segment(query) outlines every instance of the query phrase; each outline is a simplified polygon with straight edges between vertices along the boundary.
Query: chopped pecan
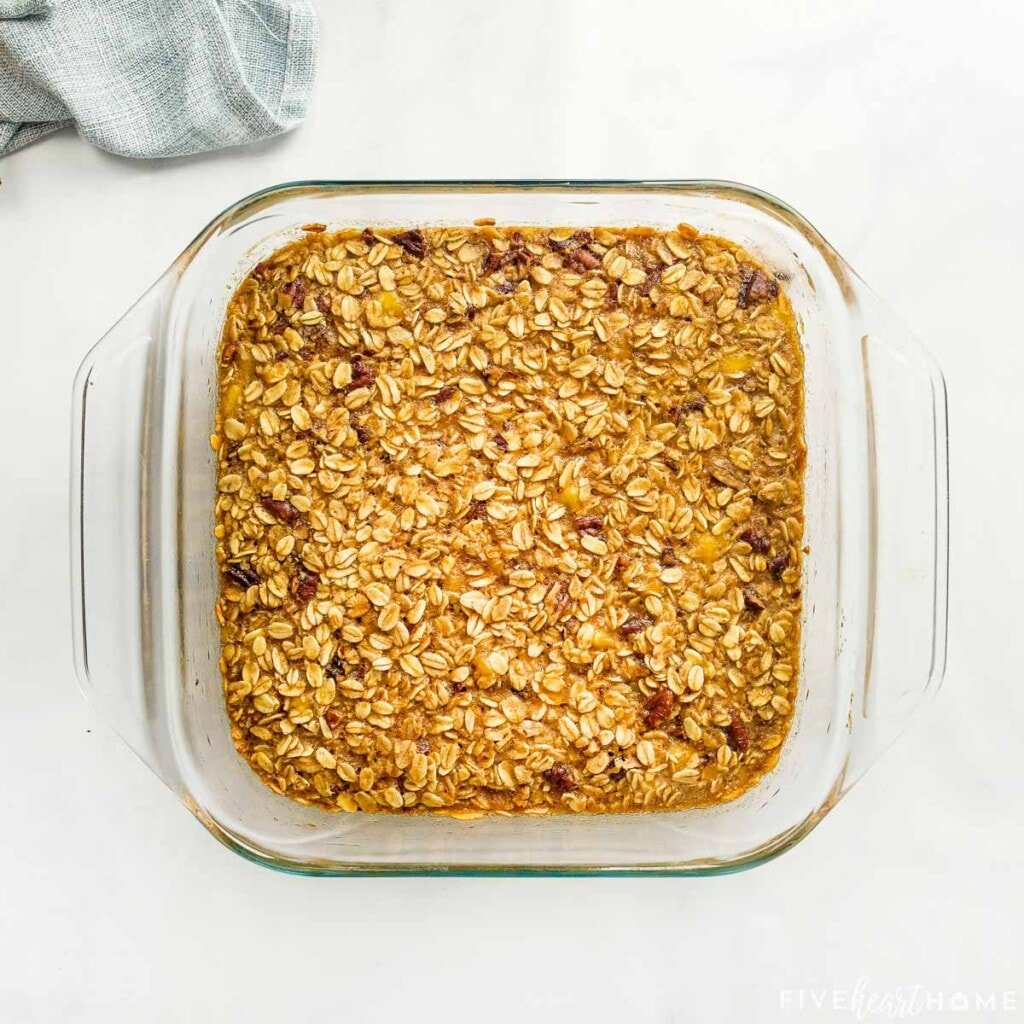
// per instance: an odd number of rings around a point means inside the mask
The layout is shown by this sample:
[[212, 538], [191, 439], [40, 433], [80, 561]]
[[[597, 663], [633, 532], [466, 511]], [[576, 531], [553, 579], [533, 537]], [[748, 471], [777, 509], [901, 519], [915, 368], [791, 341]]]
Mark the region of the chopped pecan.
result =
[[739, 534], [740, 539], [746, 542], [751, 548], [753, 552], [760, 554], [767, 553], [770, 547], [770, 540], [762, 523], [754, 522]]
[[325, 713], [324, 717], [327, 722], [329, 727], [333, 730], [338, 728], [344, 720], [344, 716], [341, 711], [335, 708], [329, 708]]
[[326, 231], [326, 225], [319, 222], [313, 222], [302, 225], [302, 230], [306, 232], [315, 233], [322, 233]]
[[317, 295], [314, 301], [316, 306], [325, 317], [331, 316], [331, 302], [329, 297], [326, 294], [322, 293]]
[[293, 592], [297, 600], [304, 605], [313, 599], [316, 595], [319, 583], [319, 575], [308, 571], [304, 566], [300, 566], [299, 570], [293, 578]]
[[581, 273], [598, 268], [601, 264], [600, 258], [586, 248], [580, 248], [571, 254], [568, 260], [569, 265]]
[[438, 405], [442, 405], [451, 399], [454, 395], [456, 391], [456, 387], [449, 385], [444, 385], [433, 398], [433, 402]]
[[582, 533], [599, 534], [603, 528], [603, 521], [601, 517], [597, 515], [585, 515], [581, 516], [577, 516], [575, 520], [576, 529]]
[[261, 496], [259, 500], [262, 507], [269, 513], [281, 522], [290, 525], [296, 521], [301, 513], [287, 500], [278, 500], [268, 496]]
[[731, 722], [727, 729], [729, 744], [735, 751], [742, 752], [747, 750], [750, 744], [749, 730], [745, 723], [736, 715], [734, 714]]
[[558, 763], [542, 772], [542, 776], [549, 785], [560, 794], [565, 794], [573, 791], [578, 787], [572, 772], [566, 765]]
[[674, 405], [669, 408], [668, 412], [671, 419], [678, 424], [688, 415], [698, 412], [703, 412], [706, 408], [707, 403], [705, 398], [701, 395], [697, 395], [681, 405]]
[[768, 569], [771, 575], [776, 579], [780, 578], [789, 564], [790, 559], [788, 551], [776, 556], [769, 561], [768, 565]]
[[674, 706], [674, 695], [666, 688], [660, 688], [646, 702], [644, 708], [644, 723], [647, 729], [658, 729], [668, 721]]
[[654, 287], [658, 284], [662, 273], [661, 268], [655, 267], [648, 272], [644, 282], [637, 287], [637, 291], [645, 297], [649, 296]]
[[645, 617], [631, 616], [619, 627], [620, 634], [626, 637], [633, 636], [640, 633], [645, 629], [652, 624], [651, 620]]
[[227, 365], [232, 361], [237, 353], [237, 345], [233, 342], [226, 342], [223, 347], [221, 353], [221, 360], [222, 365]]
[[665, 567], [672, 567], [678, 565], [678, 558], [672, 545], [664, 545], [660, 557], [661, 564]]
[[763, 611], [765, 607], [764, 600], [754, 586], [748, 585], [743, 592], [745, 609], [757, 613]]
[[497, 283], [494, 287], [498, 293], [507, 295], [513, 293], [516, 289], [516, 285], [511, 282], [505, 281]]
[[265, 280], [270, 274], [272, 270], [272, 265], [267, 262], [259, 262], [250, 273], [250, 276], [259, 281]]
[[353, 429], [359, 443], [364, 445], [368, 443], [371, 435], [364, 423], [355, 423]]
[[426, 242], [421, 231], [415, 229], [407, 231], [395, 235], [393, 241], [402, 247], [407, 252], [416, 259], [421, 259], [426, 255], [427, 249]]
[[302, 278], [298, 277], [293, 280], [282, 285], [281, 290], [282, 294], [289, 296], [292, 302], [293, 309], [299, 310], [303, 308], [307, 290], [306, 284]]
[[469, 506], [467, 517], [470, 520], [474, 520], [486, 518], [487, 502], [484, 500], [472, 500]]
[[495, 435], [493, 439], [494, 443], [499, 450], [503, 452], [508, 452], [508, 443], [504, 436], [500, 433]]
[[431, 748], [429, 737], [422, 736], [415, 741], [415, 745], [418, 752], [422, 754], [428, 754]]
[[372, 366], [366, 362], [359, 356], [355, 356], [352, 361], [351, 366], [352, 379], [346, 390], [351, 391], [361, 388], [372, 386], [375, 379], [375, 372]]
[[225, 571], [229, 579], [244, 589], [249, 589], [250, 587], [257, 586], [262, 582], [260, 576], [249, 566], [245, 566], [238, 564], [229, 564]]
[[742, 309], [775, 297], [778, 291], [777, 283], [758, 268], [746, 267], [742, 275], [739, 288], [738, 304]]
[[507, 261], [505, 259], [507, 252], [492, 251], [487, 254], [482, 265], [481, 272], [485, 277], [504, 267]]

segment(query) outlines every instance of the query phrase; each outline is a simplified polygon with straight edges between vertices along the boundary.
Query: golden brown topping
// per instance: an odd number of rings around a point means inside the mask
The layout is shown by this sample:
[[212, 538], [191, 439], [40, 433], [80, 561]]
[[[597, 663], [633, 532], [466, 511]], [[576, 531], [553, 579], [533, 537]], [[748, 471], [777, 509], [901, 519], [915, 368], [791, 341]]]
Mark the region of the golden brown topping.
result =
[[802, 360], [790, 306], [773, 278], [735, 245], [688, 229], [503, 228], [483, 221], [472, 227], [312, 231], [259, 264], [238, 289], [228, 309], [219, 361], [216, 543], [224, 583], [218, 604], [226, 701], [235, 745], [263, 780], [288, 797], [332, 811], [428, 811], [461, 815], [676, 809], [733, 799], [774, 765], [796, 696], [800, 630], [799, 563], [803, 525]]

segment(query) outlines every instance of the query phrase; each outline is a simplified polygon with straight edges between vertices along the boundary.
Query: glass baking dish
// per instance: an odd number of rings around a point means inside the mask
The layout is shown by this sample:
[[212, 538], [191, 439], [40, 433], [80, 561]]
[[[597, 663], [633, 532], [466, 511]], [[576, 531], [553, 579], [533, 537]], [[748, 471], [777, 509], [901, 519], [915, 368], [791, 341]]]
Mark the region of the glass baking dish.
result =
[[[72, 571], [76, 665], [83, 691], [121, 736], [219, 840], [244, 856], [272, 867], [311, 874], [399, 873], [706, 874], [752, 866], [780, 853], [807, 834], [899, 733], [923, 698], [937, 691], [944, 671], [947, 603], [947, 411], [944, 381], [932, 358], [894, 321], [851, 269], [800, 213], [752, 188], [720, 182], [320, 182], [278, 185], [242, 199], [212, 221], [85, 359], [75, 379], [72, 472]], [[215, 462], [209, 443], [216, 400], [216, 353], [225, 307], [233, 288], [255, 263], [315, 221], [334, 227], [469, 223], [484, 215], [504, 224], [694, 226], [744, 245], [784, 280], [799, 323], [805, 355], [807, 468], [802, 661], [798, 710], [776, 769], [738, 800], [715, 808], [668, 813], [459, 820], [429, 815], [331, 814], [291, 802], [266, 788], [236, 752], [230, 738], [218, 668], [219, 637], [213, 611], [218, 585], [212, 532]]]

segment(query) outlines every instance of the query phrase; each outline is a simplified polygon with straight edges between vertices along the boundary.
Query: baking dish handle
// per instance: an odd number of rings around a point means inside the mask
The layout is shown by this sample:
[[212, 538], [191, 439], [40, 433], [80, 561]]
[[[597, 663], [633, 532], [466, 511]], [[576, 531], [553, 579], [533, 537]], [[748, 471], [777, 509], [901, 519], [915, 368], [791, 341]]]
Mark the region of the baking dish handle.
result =
[[71, 483], [72, 620], [76, 672], [84, 696], [124, 740], [162, 778], [169, 781], [161, 756], [154, 694], [148, 684], [146, 625], [148, 608], [144, 559], [147, 426], [150, 386], [164, 292], [162, 281], [153, 287], [86, 355], [74, 382]]
[[925, 698], [935, 695], [942, 681], [946, 660], [949, 512], [947, 399], [945, 381], [934, 359], [892, 316], [868, 288], [858, 281], [857, 298], [866, 327], [861, 339], [867, 419], [867, 454], [872, 493], [868, 494], [870, 567], [868, 580], [867, 639], [863, 690], [851, 711], [852, 738], [848, 782], [854, 782], [900, 734]]

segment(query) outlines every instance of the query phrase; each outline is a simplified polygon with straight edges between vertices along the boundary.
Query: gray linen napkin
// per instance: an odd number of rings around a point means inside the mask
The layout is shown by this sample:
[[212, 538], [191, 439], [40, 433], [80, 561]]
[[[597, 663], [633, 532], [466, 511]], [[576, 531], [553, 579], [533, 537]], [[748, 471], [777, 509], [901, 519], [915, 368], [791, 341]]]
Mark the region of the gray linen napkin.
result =
[[315, 73], [317, 26], [311, 0], [0, 0], [0, 158], [65, 125], [75, 124], [82, 138], [109, 152], [131, 157], [170, 157], [252, 142], [288, 131], [304, 118]]

